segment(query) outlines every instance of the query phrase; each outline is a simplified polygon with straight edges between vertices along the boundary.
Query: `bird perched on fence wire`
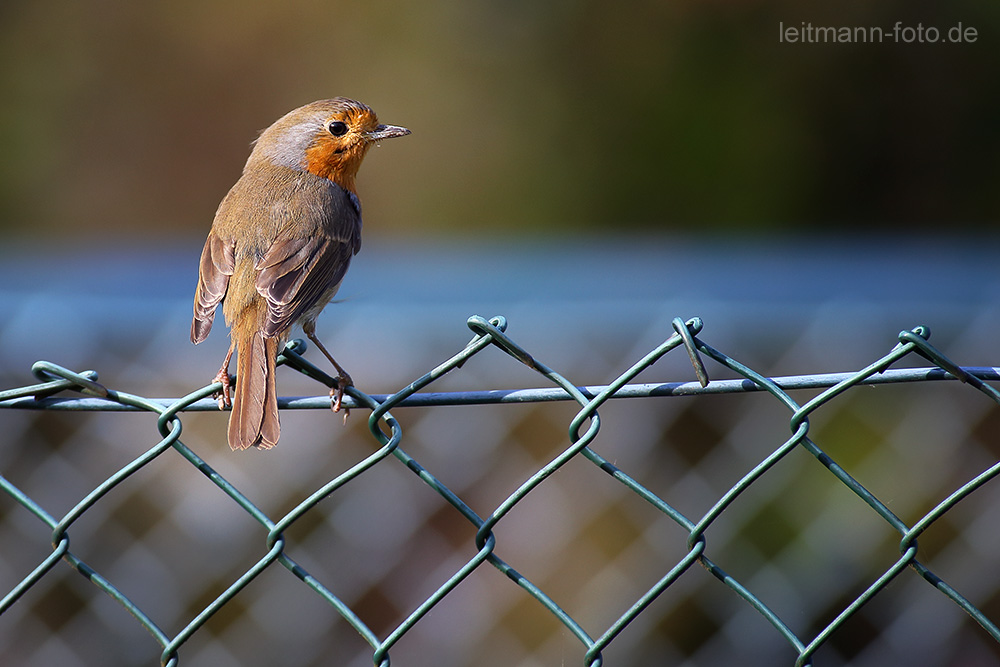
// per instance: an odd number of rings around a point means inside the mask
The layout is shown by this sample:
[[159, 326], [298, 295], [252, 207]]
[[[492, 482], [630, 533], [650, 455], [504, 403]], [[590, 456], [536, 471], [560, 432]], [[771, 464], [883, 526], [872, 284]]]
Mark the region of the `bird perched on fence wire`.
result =
[[[280, 431], [275, 384], [275, 361], [294, 324], [300, 324], [306, 335], [337, 369], [337, 389], [330, 392], [334, 411], [340, 411], [344, 389], [352, 381], [315, 335], [316, 317], [336, 293], [354, 255], [360, 250], [362, 222], [360, 201], [355, 188], [356, 174], [370, 146], [382, 140], [410, 134], [404, 127], [380, 124], [374, 111], [362, 103], [343, 97], [309, 103], [286, 114], [259, 135], [240, 178], [219, 205], [201, 256], [190, 339], [197, 345], [208, 336], [220, 301], [231, 336], [231, 345], [215, 381], [223, 383], [219, 398], [220, 408], [232, 406], [227, 437], [232, 449], [269, 448], [277, 443]], [[231, 393], [229, 366], [234, 351], [238, 354], [235, 393]]]

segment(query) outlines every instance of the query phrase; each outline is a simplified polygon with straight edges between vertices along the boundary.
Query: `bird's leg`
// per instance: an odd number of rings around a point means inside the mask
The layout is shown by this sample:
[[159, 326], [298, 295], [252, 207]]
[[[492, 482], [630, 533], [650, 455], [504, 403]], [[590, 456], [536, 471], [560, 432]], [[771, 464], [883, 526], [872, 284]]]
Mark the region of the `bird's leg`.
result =
[[217, 399], [220, 410], [232, 406], [231, 395], [231, 379], [229, 373], [229, 366], [236, 344], [232, 341], [222, 366], [213, 381], [223, 384], [221, 390], [212, 395]]
[[345, 388], [349, 386], [353, 386], [353, 381], [350, 376], [338, 363], [327, 350], [315, 334], [315, 323], [310, 323], [303, 326], [303, 330], [307, 336], [328, 359], [338, 372], [336, 379], [338, 387], [331, 390], [330, 395], [333, 400], [332, 407], [333, 412], [338, 412], [343, 408], [345, 423], [350, 411], [341, 407]]

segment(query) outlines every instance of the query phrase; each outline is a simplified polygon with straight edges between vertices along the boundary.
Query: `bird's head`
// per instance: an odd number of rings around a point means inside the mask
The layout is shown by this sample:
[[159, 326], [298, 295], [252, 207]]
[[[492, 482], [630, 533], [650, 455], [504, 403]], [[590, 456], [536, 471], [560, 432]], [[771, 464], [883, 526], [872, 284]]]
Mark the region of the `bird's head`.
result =
[[372, 145], [382, 140], [407, 135], [411, 132], [403, 127], [380, 124], [374, 111], [365, 104], [346, 98], [340, 97], [311, 103], [290, 112], [262, 132], [247, 163], [247, 168], [251, 168], [255, 161], [265, 160], [269, 163], [311, 173], [330, 180], [351, 191], [355, 191], [355, 177], [366, 153]]

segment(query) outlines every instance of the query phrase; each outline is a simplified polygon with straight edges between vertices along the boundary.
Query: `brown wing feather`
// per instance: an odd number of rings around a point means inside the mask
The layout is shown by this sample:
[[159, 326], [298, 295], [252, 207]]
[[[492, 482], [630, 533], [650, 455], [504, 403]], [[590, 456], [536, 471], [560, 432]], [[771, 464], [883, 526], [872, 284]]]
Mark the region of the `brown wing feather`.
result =
[[268, 312], [264, 327], [264, 336], [271, 336], [290, 327], [305, 313], [317, 305], [327, 292], [339, 285], [347, 270], [353, 253], [353, 246], [345, 241], [323, 236], [316, 236], [309, 238], [282, 239], [273, 244], [257, 267], [256, 290], [268, 303]]
[[228, 288], [229, 280], [234, 271], [235, 265], [234, 244], [225, 242], [213, 232], [209, 233], [201, 256], [198, 281], [194, 303], [194, 312], [191, 329], [191, 341], [196, 344], [205, 340], [211, 330], [217, 307], [224, 297]]

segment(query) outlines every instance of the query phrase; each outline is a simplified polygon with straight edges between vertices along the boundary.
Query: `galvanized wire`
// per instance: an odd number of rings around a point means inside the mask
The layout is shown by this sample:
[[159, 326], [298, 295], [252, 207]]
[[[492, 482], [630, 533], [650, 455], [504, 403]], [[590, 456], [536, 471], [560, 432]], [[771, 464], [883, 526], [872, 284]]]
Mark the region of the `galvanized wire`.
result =
[[[56, 516], [4, 476], [0, 487], [18, 505], [39, 520], [48, 532], [53, 550], [0, 599], [0, 615], [64, 561], [129, 613], [161, 645], [160, 665], [179, 665], [183, 646], [218, 612], [257, 577], [276, 564], [286, 568], [333, 609], [371, 646], [374, 665], [389, 666], [391, 648], [473, 572], [487, 564], [498, 570], [560, 622], [581, 645], [583, 665], [603, 666], [605, 649], [661, 595], [698, 564], [762, 616], [791, 649], [795, 666], [812, 665], [815, 652], [877, 595], [908, 569], [972, 617], [992, 640], [1000, 643], [1000, 628], [968, 598], [932, 571], [921, 559], [917, 538], [961, 501], [1000, 474], [1000, 462], [988, 466], [908, 525], [810, 437], [810, 415], [856, 387], [957, 380], [999, 404], [1000, 392], [987, 382], [1000, 381], [1000, 368], [959, 366], [929, 343], [929, 332], [924, 326], [901, 332], [890, 352], [856, 372], [769, 378], [700, 340], [702, 321], [673, 319], [673, 333], [607, 385], [581, 387], [538, 360], [508, 335], [506, 319], [473, 317], [467, 322], [474, 335], [464, 349], [392, 395], [369, 395], [350, 387], [343, 406], [356, 410], [370, 410], [367, 427], [378, 448], [316, 490], [285, 514], [273, 519], [182, 441], [182, 413], [218, 409], [212, 396], [221, 386], [214, 383], [175, 400], [146, 398], [104, 387], [94, 371], [75, 372], [42, 360], [31, 367], [38, 383], [0, 392], [0, 406], [5, 409], [79, 411], [144, 411], [157, 415], [158, 442], [103, 481], [62, 516]], [[116, 486], [173, 449], [263, 528], [265, 553], [178, 631], [170, 633], [107, 577], [80, 559], [70, 547], [70, 528]], [[714, 523], [794, 449], [806, 451], [899, 536], [899, 557], [819, 630], [809, 633], [782, 615], [749, 586], [725, 571], [710, 556], [709, 539]], [[288, 554], [285, 532], [320, 503], [391, 456], [398, 460], [475, 528], [474, 554], [388, 632], [380, 634], [336, 594], [337, 582], [321, 582]], [[663, 566], [661, 577], [605, 627], [587, 628], [544, 590], [499, 556], [496, 528], [518, 504], [572, 459], [586, 460], [682, 529], [686, 535], [685, 556]], [[602, 426], [598, 410], [611, 399], [752, 393], [766, 392], [789, 411], [790, 436], [752, 467], [701, 516], [686, 515], [592, 448]], [[402, 448], [403, 430], [391, 410], [414, 406], [514, 404], [570, 400], [580, 407], [568, 425], [568, 445], [525, 479], [487, 514], [483, 516]], [[423, 391], [480, 353], [494, 347], [546, 380], [549, 386], [531, 389], [439, 392]], [[695, 368], [696, 382], [633, 383], [634, 379], [668, 353], [682, 347]], [[287, 345], [278, 362], [333, 388], [335, 380], [302, 357], [306, 344], [297, 340]], [[328, 396], [279, 398], [281, 409], [329, 409]], [[736, 377], [710, 380], [705, 361], [711, 360]], [[909, 357], [918, 357], [931, 366], [897, 369], [892, 366]], [[798, 390], [822, 390], [801, 404], [790, 395]]]

